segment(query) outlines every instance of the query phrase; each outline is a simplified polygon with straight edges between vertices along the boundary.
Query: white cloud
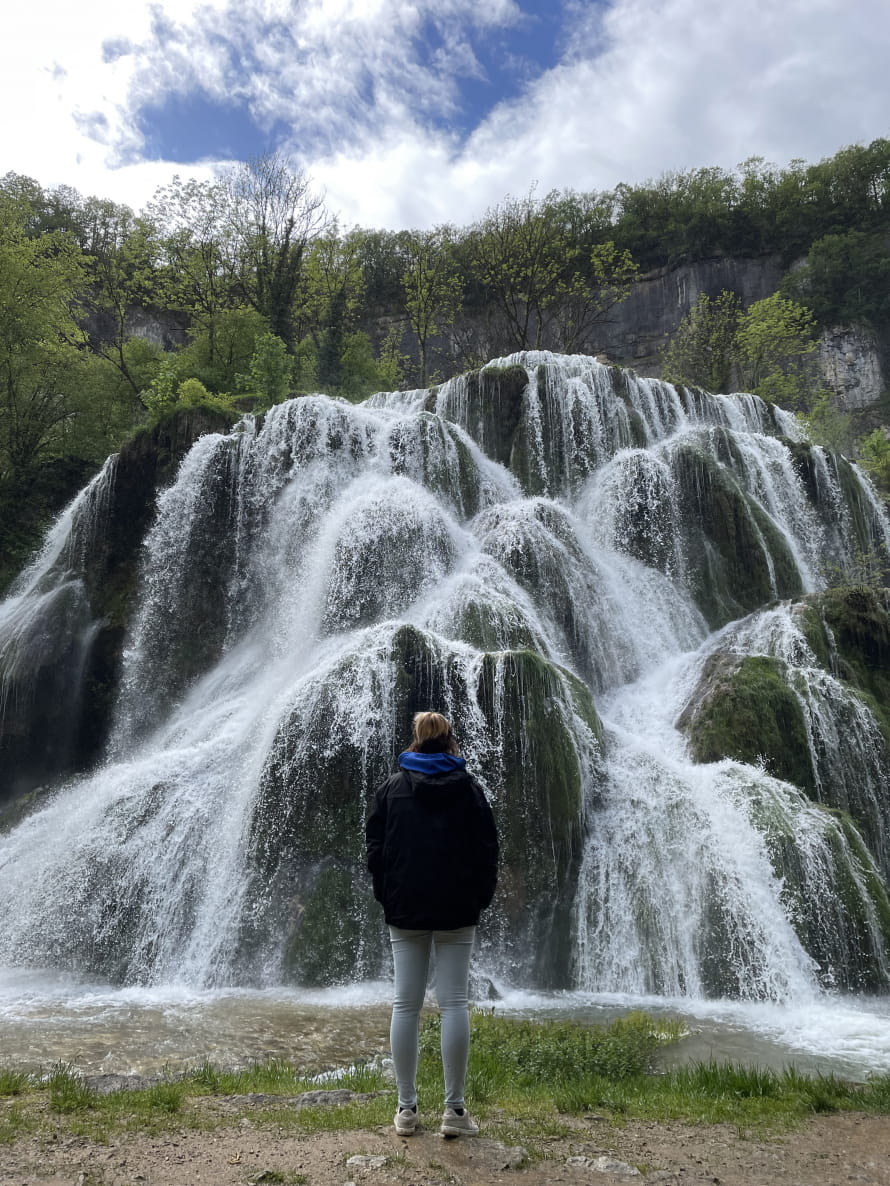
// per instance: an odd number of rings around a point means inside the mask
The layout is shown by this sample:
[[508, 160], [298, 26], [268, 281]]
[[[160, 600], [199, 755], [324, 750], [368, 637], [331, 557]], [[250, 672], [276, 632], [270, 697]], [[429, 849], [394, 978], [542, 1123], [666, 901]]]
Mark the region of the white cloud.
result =
[[[156, 185], [168, 179], [178, 169], [163, 162], [139, 162], [140, 137], [132, 125], [129, 106], [134, 62], [128, 54], [106, 55], [102, 49], [106, 39], [135, 44], [150, 36], [151, 15], [148, 3], [122, 5], [113, 0], [92, 0], [80, 5], [34, 0], [10, 6], [4, 12], [4, 35], [0, 48], [0, 103], [5, 114], [0, 131], [0, 173], [10, 170], [33, 176], [46, 185], [65, 183], [91, 193], [140, 204]], [[175, 0], [178, 11], [196, 7], [198, 0]], [[123, 153], [136, 153], [135, 163], [120, 168]]]
[[[8, 15], [0, 61], [0, 103], [21, 115], [0, 130], [0, 173], [7, 168], [139, 204], [174, 172], [206, 175], [210, 168], [143, 161], [138, 107], [199, 87], [217, 99], [239, 98], [262, 128], [279, 122], [292, 130], [288, 146], [322, 185], [346, 224], [397, 226], [469, 221], [507, 193], [523, 193], [534, 179], [541, 187], [610, 188], [620, 180], [637, 181], [674, 169], [713, 164], [729, 167], [755, 153], [782, 164], [794, 156], [815, 160], [847, 144], [890, 134], [890, 10], [879, 0], [563, 0], [562, 59], [535, 77], [463, 139], [450, 126], [461, 102], [461, 81], [482, 77], [479, 43], [526, 22], [517, 0], [240, 0], [163, 0], [159, 3], [94, 0], [75, 8], [39, 0]], [[431, 28], [437, 48], [423, 44]]]
[[890, 11], [883, 0], [785, 0], [781, 3], [747, 0], [616, 0], [608, 7], [574, 4], [575, 32], [563, 61], [534, 81], [519, 98], [499, 105], [458, 150], [418, 128], [391, 129], [361, 154], [340, 153], [315, 163], [314, 172], [326, 182], [332, 203], [348, 211], [350, 220], [365, 222], [369, 206], [380, 223], [409, 224], [418, 220], [417, 182], [424, 187], [428, 220], [467, 221], [507, 193], [522, 194], [535, 179], [542, 188], [600, 189], [657, 176], [668, 170], [716, 164], [730, 168], [753, 154], [784, 164], [795, 156], [815, 161], [850, 143], [890, 134], [890, 73], [885, 69], [890, 43]]

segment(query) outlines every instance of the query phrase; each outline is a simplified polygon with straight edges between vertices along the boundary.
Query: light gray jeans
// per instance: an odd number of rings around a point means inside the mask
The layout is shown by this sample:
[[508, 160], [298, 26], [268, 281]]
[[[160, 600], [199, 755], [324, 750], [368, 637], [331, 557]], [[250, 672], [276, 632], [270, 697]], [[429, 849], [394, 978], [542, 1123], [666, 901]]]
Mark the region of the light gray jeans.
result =
[[435, 977], [436, 995], [441, 1017], [441, 1049], [445, 1088], [445, 1107], [464, 1107], [464, 1092], [470, 1040], [468, 1002], [469, 967], [476, 927], [470, 926], [454, 930], [407, 930], [390, 926], [395, 976], [395, 988], [390, 1037], [400, 1107], [413, 1107], [417, 1105], [416, 1078], [418, 1055], [419, 1015], [427, 986], [431, 949], [435, 949]]

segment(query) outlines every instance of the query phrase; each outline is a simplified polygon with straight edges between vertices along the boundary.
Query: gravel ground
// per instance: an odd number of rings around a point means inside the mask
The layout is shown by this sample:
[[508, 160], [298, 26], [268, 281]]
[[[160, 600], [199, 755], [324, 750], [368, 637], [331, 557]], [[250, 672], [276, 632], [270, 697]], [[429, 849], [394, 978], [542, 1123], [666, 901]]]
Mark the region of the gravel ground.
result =
[[739, 1186], [890, 1186], [890, 1118], [844, 1114], [814, 1118], [801, 1128], [770, 1137], [742, 1133], [730, 1126], [694, 1126], [677, 1123], [629, 1122], [619, 1128], [598, 1118], [577, 1121], [573, 1136], [544, 1142], [545, 1160], [525, 1161], [522, 1148], [508, 1147], [483, 1132], [478, 1138], [442, 1139], [432, 1126], [409, 1139], [397, 1137], [392, 1128], [298, 1136], [260, 1129], [247, 1117], [210, 1132], [186, 1129], [163, 1137], [125, 1136], [105, 1145], [60, 1134], [53, 1139], [26, 1137], [0, 1147], [0, 1183], [21, 1186], [263, 1186], [277, 1182], [292, 1186], [385, 1186], [482, 1186], [512, 1182], [519, 1186], [592, 1183], [603, 1186], [621, 1183]]

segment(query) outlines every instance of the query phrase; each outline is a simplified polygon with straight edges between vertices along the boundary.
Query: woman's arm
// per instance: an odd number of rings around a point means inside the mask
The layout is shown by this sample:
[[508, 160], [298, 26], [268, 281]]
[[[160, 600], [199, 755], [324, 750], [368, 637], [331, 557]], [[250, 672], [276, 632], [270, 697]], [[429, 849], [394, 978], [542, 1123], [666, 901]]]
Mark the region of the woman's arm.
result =
[[382, 903], [383, 883], [383, 860], [387, 813], [387, 797], [388, 781], [376, 791], [374, 804], [366, 822], [365, 832], [366, 838], [367, 867], [372, 876], [374, 897]]

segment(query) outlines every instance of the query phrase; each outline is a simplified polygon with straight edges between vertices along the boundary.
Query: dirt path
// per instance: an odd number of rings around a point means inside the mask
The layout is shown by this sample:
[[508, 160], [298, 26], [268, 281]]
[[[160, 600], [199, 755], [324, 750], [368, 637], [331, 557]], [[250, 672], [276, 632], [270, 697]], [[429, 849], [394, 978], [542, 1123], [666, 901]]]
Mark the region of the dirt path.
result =
[[731, 1127], [632, 1122], [618, 1129], [601, 1120], [578, 1121], [576, 1135], [547, 1143], [545, 1160], [521, 1165], [521, 1153], [487, 1136], [445, 1141], [433, 1131], [422, 1131], [410, 1139], [398, 1138], [391, 1129], [298, 1136], [265, 1131], [244, 1123], [211, 1132], [185, 1130], [162, 1138], [126, 1137], [105, 1145], [63, 1136], [52, 1139], [21, 1138], [11, 1145], [0, 1145], [0, 1184], [8, 1186], [242, 1186], [278, 1183], [311, 1186], [391, 1186], [492, 1186], [497, 1183], [531, 1186], [592, 1183], [601, 1186], [656, 1183], [673, 1186], [890, 1186], [890, 1118], [849, 1114], [815, 1118], [802, 1128], [771, 1138], [747, 1137]]

